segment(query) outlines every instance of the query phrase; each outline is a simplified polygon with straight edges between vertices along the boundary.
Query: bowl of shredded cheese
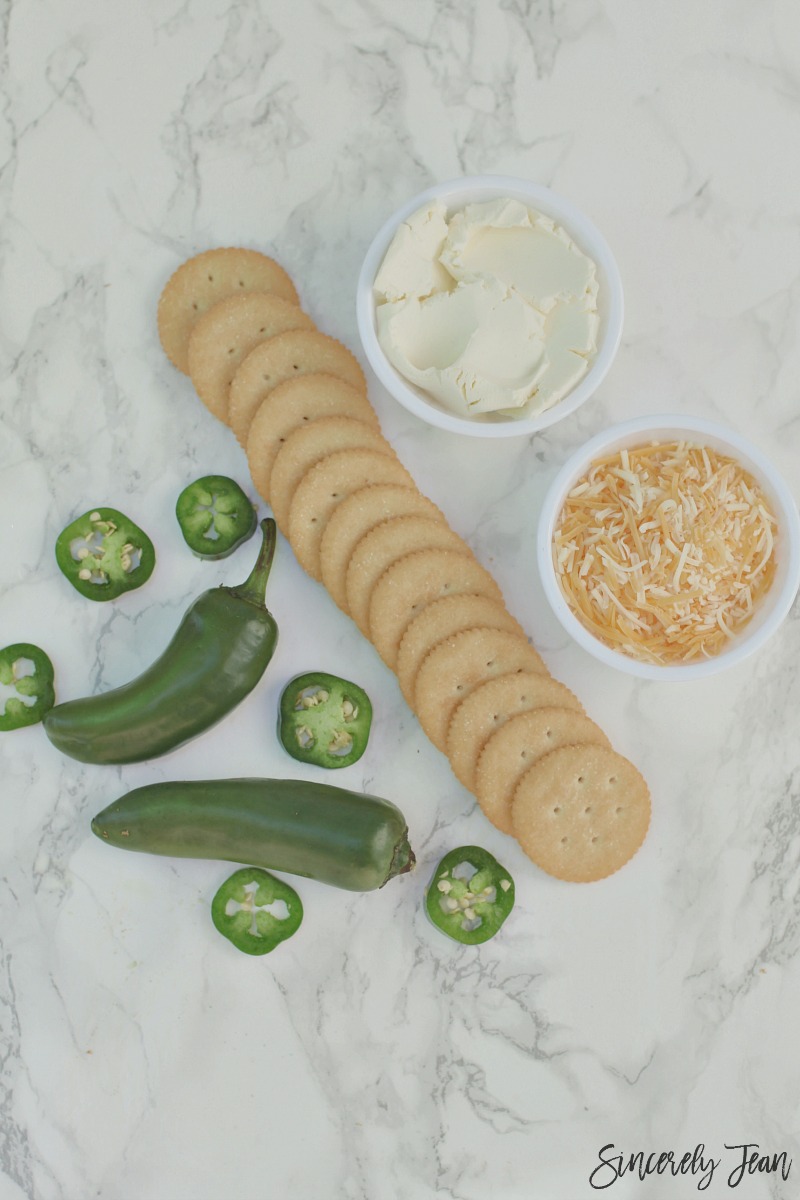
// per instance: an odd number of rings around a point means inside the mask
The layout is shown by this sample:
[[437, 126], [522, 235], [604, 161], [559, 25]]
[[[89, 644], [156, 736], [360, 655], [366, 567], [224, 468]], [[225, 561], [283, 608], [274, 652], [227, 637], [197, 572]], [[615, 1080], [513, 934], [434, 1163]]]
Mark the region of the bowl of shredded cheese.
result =
[[589, 653], [609, 665], [642, 678], [666, 680], [698, 679], [739, 663], [763, 645], [787, 616], [800, 585], [800, 519], [791, 492], [772, 464], [757, 448], [726, 427], [698, 418], [668, 415], [639, 418], [618, 425], [594, 437], [565, 464], [547, 492], [540, 520], [537, 547], [539, 567], [546, 595], [561, 624]]

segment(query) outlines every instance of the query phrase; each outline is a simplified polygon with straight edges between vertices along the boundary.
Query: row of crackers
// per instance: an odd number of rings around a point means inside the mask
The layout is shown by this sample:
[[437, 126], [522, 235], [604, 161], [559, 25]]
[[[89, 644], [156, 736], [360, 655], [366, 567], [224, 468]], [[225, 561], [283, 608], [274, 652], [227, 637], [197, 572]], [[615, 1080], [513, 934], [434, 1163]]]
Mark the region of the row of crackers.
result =
[[516, 837], [525, 852], [548, 873], [574, 882], [599, 879], [623, 866], [643, 842], [650, 819], [649, 792], [637, 769], [617, 753], [571, 691], [553, 678], [504, 602], [499, 587], [432, 501], [422, 494], [381, 431], [359, 363], [344, 345], [319, 331], [301, 307], [293, 281], [275, 260], [251, 250], [217, 249], [189, 259], [169, 280], [158, 303], [160, 341], [172, 362], [189, 375], [200, 398], [215, 416], [230, 426], [246, 452], [253, 481], [304, 569], [324, 586], [396, 674], [404, 696], [430, 740], [447, 755], [454, 772], [497, 828]]

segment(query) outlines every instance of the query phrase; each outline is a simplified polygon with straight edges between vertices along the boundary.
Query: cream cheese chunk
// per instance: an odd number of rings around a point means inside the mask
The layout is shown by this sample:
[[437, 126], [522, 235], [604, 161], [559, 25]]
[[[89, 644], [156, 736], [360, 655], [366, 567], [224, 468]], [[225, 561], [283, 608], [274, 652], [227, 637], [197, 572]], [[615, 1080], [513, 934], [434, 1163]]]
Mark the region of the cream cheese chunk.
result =
[[597, 346], [598, 319], [596, 267], [558, 224], [513, 199], [501, 199], [467, 206], [448, 218], [445, 204], [434, 201], [417, 211], [400, 227], [385, 256], [374, 283], [378, 338], [389, 360], [404, 377], [448, 409], [464, 416], [494, 413], [510, 416], [532, 415], [555, 405], [584, 376]]
[[436, 291], [446, 290], [455, 284], [439, 261], [448, 231], [444, 206], [430, 204], [420, 209], [398, 228], [392, 243], [391, 252], [386, 255], [374, 282], [375, 291], [385, 300], [393, 302], [409, 298], [421, 299]]

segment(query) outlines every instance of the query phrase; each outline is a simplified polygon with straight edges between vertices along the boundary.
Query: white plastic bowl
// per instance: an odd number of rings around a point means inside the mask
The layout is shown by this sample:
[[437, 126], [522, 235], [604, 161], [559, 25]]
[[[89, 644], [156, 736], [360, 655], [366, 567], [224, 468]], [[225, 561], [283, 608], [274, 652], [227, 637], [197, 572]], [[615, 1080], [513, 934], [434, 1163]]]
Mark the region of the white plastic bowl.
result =
[[[667, 681], [689, 681], [707, 677], [738, 664], [758, 650], [773, 635], [788, 614], [800, 586], [800, 517], [789, 487], [761, 451], [734, 432], [711, 421], [677, 415], [647, 416], [623, 422], [592, 438], [565, 463], [546, 494], [538, 525], [537, 544], [538, 565], [546, 597], [562, 626], [585, 650], [607, 665], [644, 679]], [[631, 448], [653, 440], [661, 442], [684, 439], [702, 443], [737, 460], [760, 484], [777, 520], [776, 573], [769, 591], [763, 596], [754, 615], [723, 651], [709, 659], [680, 665], [662, 666], [638, 661], [600, 642], [575, 616], [563, 596], [558, 583], [552, 557], [553, 532], [568, 493], [597, 458], [618, 449]]]
[[[498, 438], [528, 435], [549, 427], [573, 412], [593, 394], [609, 370], [621, 338], [623, 319], [623, 292], [618, 267], [602, 234], [578, 208], [546, 187], [519, 178], [489, 175], [460, 178], [433, 187], [415, 196], [389, 218], [375, 236], [367, 252], [358, 278], [356, 303], [359, 334], [367, 359], [383, 385], [405, 408], [436, 427], [472, 436]], [[579, 247], [596, 263], [599, 283], [598, 306], [600, 321], [597, 352], [586, 374], [574, 388], [553, 407], [535, 417], [499, 418], [490, 414], [463, 418], [443, 408], [431, 397], [406, 380], [387, 359], [377, 337], [373, 282], [398, 226], [431, 199], [442, 199], [452, 212], [470, 203], [483, 202], [502, 197], [516, 199], [554, 219], [567, 230]]]

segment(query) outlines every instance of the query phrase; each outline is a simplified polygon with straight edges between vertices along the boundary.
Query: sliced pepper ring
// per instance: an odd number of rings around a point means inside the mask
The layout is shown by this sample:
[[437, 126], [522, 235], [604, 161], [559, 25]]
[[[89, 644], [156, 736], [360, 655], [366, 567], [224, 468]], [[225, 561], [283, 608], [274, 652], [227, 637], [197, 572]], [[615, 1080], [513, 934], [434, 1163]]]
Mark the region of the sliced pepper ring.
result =
[[0, 650], [0, 731], [8, 731], [38, 723], [55, 704], [54, 673], [52, 662], [44, 651], [30, 643], [15, 643]]
[[56, 560], [63, 574], [82, 595], [94, 601], [106, 601], [139, 587], [148, 580], [155, 566], [155, 549], [149, 537], [125, 515], [113, 508], [99, 507], [88, 511], [65, 527], [57, 539], [55, 550]]
[[452, 939], [463, 944], [474, 945], [487, 941], [497, 933], [514, 906], [515, 890], [512, 878], [490, 853], [478, 846], [462, 846], [446, 854], [437, 867], [426, 893], [426, 910], [433, 924]]
[[303, 905], [294, 889], [262, 868], [246, 867], [235, 872], [222, 884], [212, 900], [211, 913], [213, 922], [218, 931], [240, 950], [251, 955], [262, 955], [270, 952], [296, 932], [303, 920]]
[[203, 559], [216, 560], [227, 557], [254, 534], [258, 523], [256, 511], [252, 503], [238, 483], [229, 477], [218, 475], [207, 475], [190, 484], [180, 493], [176, 505], [176, 516], [184, 539], [194, 554]]
[[286, 751], [296, 760], [330, 769], [348, 766], [363, 755], [368, 741], [372, 718], [372, 705], [365, 691], [350, 681], [322, 672], [308, 672], [293, 678], [282, 693], [279, 706], [278, 736]]

